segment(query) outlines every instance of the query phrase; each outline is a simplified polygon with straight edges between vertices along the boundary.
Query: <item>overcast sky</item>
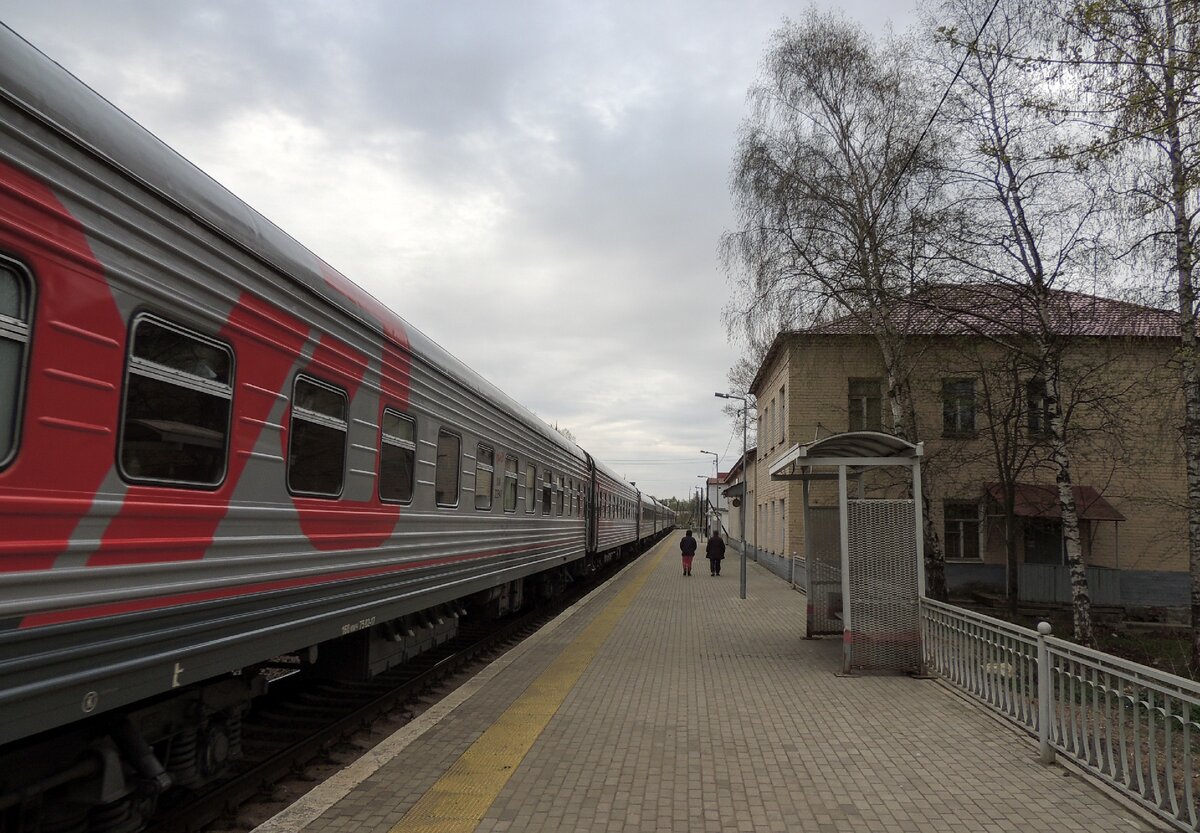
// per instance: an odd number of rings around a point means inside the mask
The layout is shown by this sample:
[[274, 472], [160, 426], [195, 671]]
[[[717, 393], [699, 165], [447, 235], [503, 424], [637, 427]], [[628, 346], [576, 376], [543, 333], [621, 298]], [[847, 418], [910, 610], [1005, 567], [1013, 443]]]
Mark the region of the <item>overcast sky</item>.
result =
[[[625, 0], [602, 2], [451, 0], [423, 2], [313, 0], [165, 2], [161, 0], [0, 0], [4, 22], [382, 302], [547, 421], [569, 429], [584, 448], [653, 495], [687, 497], [714, 467], [702, 448], [719, 453], [723, 471], [741, 454], [741, 427], [733, 428], [712, 393], [727, 390], [726, 373], [738, 356], [719, 319], [729, 289], [716, 252], [720, 236], [733, 222], [728, 183], [736, 137], [768, 38], [786, 16], [801, 17], [808, 6], [776, 0]], [[901, 28], [911, 16], [910, 3], [849, 0], [836, 4], [850, 17], [879, 32], [889, 18]]]

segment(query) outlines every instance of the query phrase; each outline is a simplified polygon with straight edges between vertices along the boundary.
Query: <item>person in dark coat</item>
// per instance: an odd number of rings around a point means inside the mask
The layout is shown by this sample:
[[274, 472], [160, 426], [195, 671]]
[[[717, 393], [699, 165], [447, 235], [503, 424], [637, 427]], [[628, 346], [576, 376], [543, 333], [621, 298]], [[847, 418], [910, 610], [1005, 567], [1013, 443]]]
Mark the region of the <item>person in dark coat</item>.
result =
[[680, 547], [682, 557], [683, 571], [684, 576], [690, 576], [691, 572], [692, 562], [697, 549], [697, 542], [692, 533], [692, 530], [689, 529], [681, 540]]
[[724, 542], [720, 536], [719, 531], [715, 531], [707, 541], [706, 550], [706, 556], [710, 562], [711, 576], [720, 576], [721, 562], [723, 560], [726, 547]]

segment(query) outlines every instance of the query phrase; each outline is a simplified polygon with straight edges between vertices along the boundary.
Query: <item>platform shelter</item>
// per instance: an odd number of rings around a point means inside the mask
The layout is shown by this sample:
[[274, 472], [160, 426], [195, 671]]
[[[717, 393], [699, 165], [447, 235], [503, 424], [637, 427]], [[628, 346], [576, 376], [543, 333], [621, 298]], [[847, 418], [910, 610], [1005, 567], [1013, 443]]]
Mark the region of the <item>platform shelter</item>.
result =
[[[920, 459], [924, 448], [893, 435], [877, 432], [848, 432], [789, 449], [768, 469], [772, 479], [802, 481], [806, 560], [808, 583], [808, 636], [841, 633], [843, 638], [843, 674], [859, 670], [923, 671], [919, 602], [924, 590]], [[866, 498], [863, 477], [877, 467], [909, 467], [911, 475], [910, 497], [901, 499]], [[815, 481], [837, 481], [837, 506], [812, 506], [811, 486]], [[851, 480], [857, 496], [851, 498]]]

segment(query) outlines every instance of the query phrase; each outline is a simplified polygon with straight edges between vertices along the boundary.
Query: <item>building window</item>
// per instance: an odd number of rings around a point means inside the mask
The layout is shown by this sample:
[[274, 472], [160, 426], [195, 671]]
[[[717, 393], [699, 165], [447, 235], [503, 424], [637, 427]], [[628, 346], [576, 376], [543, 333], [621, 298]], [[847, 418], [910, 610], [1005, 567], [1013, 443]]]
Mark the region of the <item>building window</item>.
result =
[[787, 522], [786, 499], [779, 500], [780, 518], [780, 527], [779, 531], [780, 547], [780, 554], [786, 555], [787, 551]]
[[504, 512], [513, 514], [516, 510], [518, 495], [518, 462], [516, 457], [507, 455], [505, 465]]
[[288, 468], [288, 486], [292, 493], [336, 498], [340, 494], [343, 486], [347, 435], [348, 431], [346, 394], [341, 389], [309, 377], [297, 376], [294, 386], [289, 435]]
[[439, 507], [456, 507], [459, 502], [459, 497], [461, 466], [461, 438], [443, 429], [439, 431], [437, 446], [435, 482], [435, 502]]
[[119, 456], [122, 471], [130, 480], [168, 485], [210, 487], [220, 484], [225, 473], [233, 391], [233, 355], [229, 346], [152, 317], [138, 317], [133, 326], [127, 372], [124, 411]]
[[15, 454], [17, 444], [20, 408], [22, 400], [25, 360], [31, 333], [31, 282], [26, 274], [7, 262], [0, 262], [0, 467], [9, 462]]
[[475, 509], [480, 510], [490, 510], [492, 506], [492, 491], [494, 480], [494, 449], [489, 446], [481, 444], [477, 445], [475, 488]]
[[1061, 519], [1027, 518], [1024, 521], [1024, 562], [1030, 564], [1049, 564], [1060, 565], [1064, 563], [1064, 552]]
[[1027, 410], [1027, 425], [1029, 435], [1033, 437], [1041, 437], [1049, 434], [1051, 413], [1047, 394], [1045, 380], [1035, 377], [1028, 382], [1026, 388]]
[[537, 480], [536, 467], [532, 465], [528, 465], [526, 469], [526, 480], [525, 489], [526, 513], [533, 513], [536, 507], [537, 491]]
[[980, 549], [980, 530], [979, 507], [976, 503], [959, 501], [946, 501], [944, 505], [944, 524], [945, 558], [950, 559], [966, 559], [979, 560], [981, 556]]
[[389, 409], [385, 409], [381, 429], [381, 446], [379, 488], [380, 499], [384, 501], [406, 503], [412, 501], [415, 463], [415, 420]]
[[943, 430], [945, 435], [969, 435], [975, 433], [975, 382], [972, 378], [964, 380], [948, 380], [943, 382]]
[[787, 424], [787, 413], [785, 393], [785, 386], [779, 387], [778, 404], [778, 438], [781, 443], [786, 442]]
[[880, 379], [858, 379], [850, 378], [848, 382], [848, 410], [849, 416], [848, 431], [882, 431], [881, 384]]

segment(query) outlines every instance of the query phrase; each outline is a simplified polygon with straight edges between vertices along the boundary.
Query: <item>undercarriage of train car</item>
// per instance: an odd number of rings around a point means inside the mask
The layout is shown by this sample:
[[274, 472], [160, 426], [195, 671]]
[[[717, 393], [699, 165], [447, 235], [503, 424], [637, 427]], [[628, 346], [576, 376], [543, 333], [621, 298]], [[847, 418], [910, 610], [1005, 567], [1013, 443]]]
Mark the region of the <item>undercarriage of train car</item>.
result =
[[272, 686], [296, 674], [327, 681], [363, 681], [401, 665], [457, 636], [462, 621], [485, 622], [513, 614], [533, 603], [560, 595], [568, 585], [594, 571], [602, 561], [595, 556], [378, 623], [371, 619], [344, 628], [344, 635], [138, 704], [74, 723], [0, 748], [0, 833], [133, 833], [145, 826], [168, 790], [202, 791], [236, 773], [243, 758], [242, 725]]

